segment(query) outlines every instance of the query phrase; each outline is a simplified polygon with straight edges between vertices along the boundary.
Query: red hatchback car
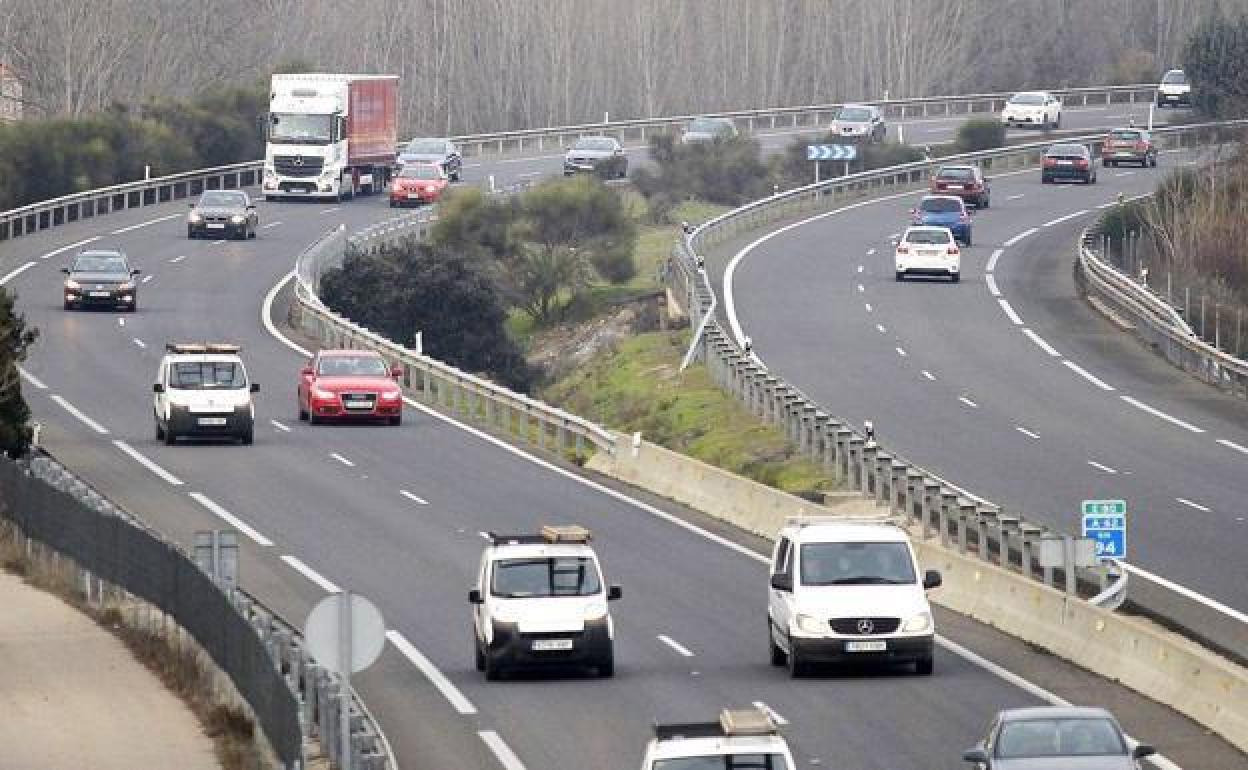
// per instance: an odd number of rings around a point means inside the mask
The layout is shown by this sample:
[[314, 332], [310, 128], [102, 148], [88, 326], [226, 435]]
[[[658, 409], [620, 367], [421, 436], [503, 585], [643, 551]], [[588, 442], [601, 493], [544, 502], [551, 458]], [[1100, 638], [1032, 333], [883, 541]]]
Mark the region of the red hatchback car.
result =
[[401, 425], [403, 402], [398, 380], [402, 373], [399, 367], [390, 368], [377, 352], [358, 350], [321, 350], [301, 372], [297, 389], [298, 417], [313, 424], [328, 420], [385, 420], [391, 425]]
[[394, 178], [390, 190], [390, 207], [394, 207], [425, 203], [433, 203], [439, 201], [449, 184], [449, 178], [442, 167], [434, 164], [415, 163], [405, 165]]
[[930, 180], [930, 190], [933, 194], [958, 196], [962, 198], [966, 204], [982, 208], [989, 208], [991, 191], [989, 178], [984, 175], [979, 167], [971, 165], [946, 165], [940, 167]]

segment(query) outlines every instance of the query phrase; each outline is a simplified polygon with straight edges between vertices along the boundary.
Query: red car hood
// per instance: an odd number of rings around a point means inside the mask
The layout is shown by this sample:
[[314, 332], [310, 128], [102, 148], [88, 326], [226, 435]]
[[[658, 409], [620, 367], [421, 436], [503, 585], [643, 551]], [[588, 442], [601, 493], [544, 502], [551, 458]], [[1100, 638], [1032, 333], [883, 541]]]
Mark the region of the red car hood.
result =
[[391, 378], [387, 377], [359, 376], [321, 376], [314, 381], [314, 385], [320, 389], [336, 393], [348, 391], [373, 391], [377, 392], [398, 391], [400, 386]]

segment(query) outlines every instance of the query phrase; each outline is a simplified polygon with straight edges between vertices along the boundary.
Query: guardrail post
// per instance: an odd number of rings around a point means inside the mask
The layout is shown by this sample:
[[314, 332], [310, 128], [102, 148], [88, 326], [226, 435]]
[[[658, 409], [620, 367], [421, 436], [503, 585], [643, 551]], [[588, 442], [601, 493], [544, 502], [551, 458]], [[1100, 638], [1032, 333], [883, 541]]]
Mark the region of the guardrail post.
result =
[[878, 445], [873, 441], [863, 443], [860, 456], [861, 460], [860, 474], [862, 479], [862, 485], [861, 489], [864, 497], [874, 497], [877, 491], [878, 483], [876, 472], [876, 456], [878, 452]]
[[958, 505], [959, 509], [958, 516], [958, 531], [957, 544], [959, 553], [965, 555], [967, 551], [967, 531], [972, 522], [977, 521], [977, 509], [974, 502], [966, 499], [960, 499]]
[[1019, 522], [1019, 517], [1005, 513], [1000, 513], [997, 518], [997, 522], [1000, 544], [1000, 567], [1009, 569], [1010, 563], [1010, 546], [1011, 534], [1017, 529]]
[[852, 488], [851, 467], [852, 463], [851, 452], [851, 441], [854, 436], [853, 432], [843, 426], [838, 426], [836, 433], [836, 463], [839, 470], [839, 477], [841, 482], [848, 485]]
[[942, 488], [941, 493], [940, 518], [940, 540], [942, 547], [948, 548], [950, 544], [950, 522], [955, 522], [959, 511], [957, 493], [952, 490]]
[[877, 451], [875, 477], [876, 475], [876, 491], [875, 500], [877, 505], [886, 506], [890, 504], [892, 493], [892, 455], [883, 451]]
[[848, 472], [851, 489], [865, 493], [865, 487], [866, 481], [863, 477], [863, 470], [862, 459], [864, 440], [861, 436], [851, 433], [848, 439], [848, 461], [849, 467]]
[[1034, 578], [1035, 546], [1040, 536], [1046, 530], [1042, 526], [1025, 521], [1019, 521], [1021, 561], [1020, 566], [1025, 577]]
[[988, 533], [990, 528], [995, 526], [999, 510], [996, 506], [980, 504], [977, 507], [976, 529], [978, 556], [985, 561], [991, 561], [991, 557], [988, 539]]
[[817, 433], [815, 429], [815, 421], [818, 411], [812, 403], [803, 400], [799, 405], [800, 409], [799, 420], [799, 448], [802, 453], [811, 458], [817, 458], [818, 450], [816, 445], [817, 439]]
[[941, 492], [942, 486], [939, 480], [929, 477], [924, 477], [923, 482], [922, 504], [921, 508], [922, 516], [922, 535], [924, 540], [930, 539], [932, 534], [931, 529], [934, 518], [938, 517], [941, 504]]
[[568, 422], [566, 417], [562, 417], [560, 424], [556, 426], [557, 434], [556, 439], [557, 447], [557, 451], [561, 456], [566, 452], [567, 438], [567, 428]]
[[923, 473], [912, 466], [906, 469], [906, 501], [905, 505], [907, 518], [911, 523], [918, 520], [922, 515], [923, 481]]
[[890, 510], [895, 513], [903, 513], [907, 491], [906, 484], [907, 465], [893, 458], [890, 463], [891, 478], [890, 483]]

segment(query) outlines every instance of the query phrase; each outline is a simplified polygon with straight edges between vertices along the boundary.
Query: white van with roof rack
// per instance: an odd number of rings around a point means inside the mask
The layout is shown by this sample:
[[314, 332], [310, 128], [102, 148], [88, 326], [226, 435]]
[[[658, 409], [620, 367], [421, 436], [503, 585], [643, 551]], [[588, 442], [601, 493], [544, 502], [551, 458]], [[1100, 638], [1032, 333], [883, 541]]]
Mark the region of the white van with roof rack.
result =
[[476, 668], [493, 681], [506, 669], [554, 665], [594, 667], [602, 677], [614, 676], [613, 623], [607, 603], [622, 596], [619, 585], [605, 585], [597, 556], [589, 544], [592, 538], [588, 528], [573, 526], [543, 526], [538, 534], [488, 534], [490, 542], [482, 554], [476, 580], [477, 586], [468, 593], [473, 612]]
[[769, 642], [772, 665], [787, 665], [792, 677], [802, 676], [811, 664], [865, 662], [912, 663], [920, 675], [933, 673], [934, 620], [924, 591], [941, 585], [941, 575], [933, 569], [922, 574], [907, 532], [888, 518], [791, 517], [778, 534], [771, 561], [768, 612]]
[[253, 443], [255, 414], [252, 395], [259, 391], [259, 384], [250, 381], [240, 356], [240, 346], [226, 343], [167, 343], [153, 386], [153, 408], [156, 438], [172, 446], [179, 437], [230, 437], [248, 445]]
[[658, 724], [654, 725], [654, 736], [647, 745], [641, 770], [723, 770], [727, 769], [774, 770], [796, 770], [796, 765], [786, 741], [780, 734], [770, 714], [757, 709], [724, 710], [717, 722]]

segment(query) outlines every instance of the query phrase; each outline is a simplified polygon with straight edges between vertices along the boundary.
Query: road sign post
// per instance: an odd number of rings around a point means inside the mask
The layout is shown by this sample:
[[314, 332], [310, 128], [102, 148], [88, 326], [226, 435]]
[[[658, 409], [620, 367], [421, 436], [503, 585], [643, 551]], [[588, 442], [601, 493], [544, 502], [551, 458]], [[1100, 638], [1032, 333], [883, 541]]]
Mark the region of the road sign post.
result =
[[1126, 530], [1127, 506], [1125, 500], [1083, 500], [1082, 505], [1082, 529], [1084, 537], [1092, 539], [1096, 545], [1096, 556], [1108, 558], [1125, 558], [1127, 549]]

